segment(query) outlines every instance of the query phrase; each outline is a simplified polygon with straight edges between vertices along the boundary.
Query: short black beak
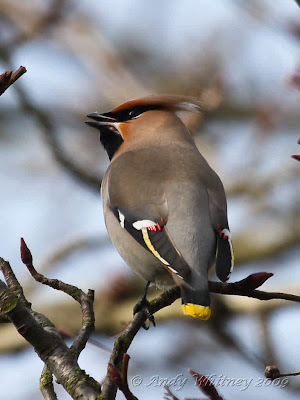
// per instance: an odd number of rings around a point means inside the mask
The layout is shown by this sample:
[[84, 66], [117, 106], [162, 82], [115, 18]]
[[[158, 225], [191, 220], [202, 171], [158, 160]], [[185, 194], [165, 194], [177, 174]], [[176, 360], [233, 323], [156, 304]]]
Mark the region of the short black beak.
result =
[[86, 124], [92, 127], [99, 129], [103, 126], [113, 126], [117, 121], [117, 120], [109, 115], [109, 113], [100, 114], [96, 112], [92, 113], [85, 116], [92, 119], [95, 121], [85, 121]]

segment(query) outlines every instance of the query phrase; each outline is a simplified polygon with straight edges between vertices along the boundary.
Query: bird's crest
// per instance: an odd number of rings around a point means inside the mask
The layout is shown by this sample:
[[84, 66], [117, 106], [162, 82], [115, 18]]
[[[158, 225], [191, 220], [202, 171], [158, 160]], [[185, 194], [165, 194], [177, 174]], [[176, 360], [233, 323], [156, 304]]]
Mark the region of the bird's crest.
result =
[[148, 105], [152, 109], [162, 109], [171, 111], [175, 112], [177, 111], [198, 112], [203, 108], [199, 100], [191, 96], [169, 95], [152, 95], [147, 97], [131, 100], [122, 104], [111, 111], [111, 113], [116, 113], [120, 112], [137, 107], [143, 107], [147, 108]]

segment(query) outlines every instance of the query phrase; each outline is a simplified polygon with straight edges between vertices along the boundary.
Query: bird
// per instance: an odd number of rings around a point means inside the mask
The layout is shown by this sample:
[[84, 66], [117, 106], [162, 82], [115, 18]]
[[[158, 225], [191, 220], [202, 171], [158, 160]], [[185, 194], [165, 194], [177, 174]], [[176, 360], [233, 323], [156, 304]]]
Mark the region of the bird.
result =
[[223, 282], [228, 280], [232, 271], [234, 260], [230, 229], [228, 224], [226, 195], [222, 182], [216, 173], [209, 165], [198, 149], [191, 134], [180, 117], [181, 112], [197, 112], [203, 108], [195, 97], [175, 95], [152, 95], [128, 101], [105, 113], [92, 112], [86, 116], [90, 119], [85, 123], [100, 131], [100, 140], [109, 157], [110, 162], [102, 181], [101, 193], [106, 226], [110, 239], [121, 256], [137, 275], [148, 281], [140, 301], [147, 301], [146, 296], [149, 285], [154, 285], [158, 288], [180, 287], [183, 313], [206, 321], [211, 316], [208, 271], [215, 264], [217, 277]]

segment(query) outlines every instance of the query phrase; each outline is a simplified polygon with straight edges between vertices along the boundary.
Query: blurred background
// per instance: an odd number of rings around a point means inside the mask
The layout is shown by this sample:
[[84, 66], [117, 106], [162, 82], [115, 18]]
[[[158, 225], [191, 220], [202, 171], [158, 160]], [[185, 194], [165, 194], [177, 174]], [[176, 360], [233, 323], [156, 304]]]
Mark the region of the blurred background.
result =
[[[189, 116], [185, 121], [193, 133], [199, 149], [222, 179], [228, 196], [229, 218], [236, 258], [236, 266], [230, 281], [239, 280], [253, 272], [264, 271], [276, 274], [261, 289], [299, 294], [300, 209], [299, 198], [300, 189], [299, 164], [289, 156], [298, 152], [300, 88], [300, 15], [298, 6], [294, 0], [189, 0], [158, 1], [34, 0], [28, 1], [0, 0], [0, 72], [24, 65], [28, 71], [0, 99], [1, 130], [0, 135], [0, 256], [9, 260], [35, 310], [45, 313], [57, 327], [71, 334], [76, 334], [82, 321], [79, 307], [65, 295], [34, 283], [19, 258], [19, 237], [24, 237], [33, 254], [36, 268], [50, 277], [55, 277], [86, 290], [96, 289], [96, 333], [92, 336], [98, 345], [90, 343], [79, 359], [80, 366], [99, 381], [103, 380], [114, 339], [130, 320], [135, 302], [144, 283], [133, 275], [110, 244], [104, 225], [99, 191], [101, 179], [108, 164], [107, 155], [101, 147], [97, 132], [84, 125], [86, 114], [94, 111], [105, 112], [129, 99], [156, 93], [194, 95], [203, 101], [206, 110], [199, 115]], [[283, 301], [262, 301], [240, 297], [213, 295], [212, 320], [204, 322], [181, 316], [180, 300], [156, 315], [158, 327], [138, 333], [130, 349], [129, 382], [134, 394], [142, 400], [164, 398], [163, 384], [156, 377], [167, 380], [179, 376], [186, 380], [182, 388], [177, 380], [169, 388], [181, 400], [187, 397], [206, 398], [195, 386], [188, 369], [207, 375], [247, 380], [249, 385], [218, 384], [217, 389], [227, 399], [298, 399], [300, 391], [300, 378], [291, 377], [287, 386], [264, 379], [265, 365], [277, 364], [282, 372], [297, 372], [300, 368], [300, 311], [299, 306]], [[38, 381], [43, 364], [11, 326], [5, 324], [0, 327], [0, 392], [8, 400], [41, 399]], [[70, 398], [58, 385], [56, 389], [60, 400]], [[143, 379], [137, 387], [132, 386], [131, 378], [138, 375]], [[159, 294], [153, 289], [151, 296]]]

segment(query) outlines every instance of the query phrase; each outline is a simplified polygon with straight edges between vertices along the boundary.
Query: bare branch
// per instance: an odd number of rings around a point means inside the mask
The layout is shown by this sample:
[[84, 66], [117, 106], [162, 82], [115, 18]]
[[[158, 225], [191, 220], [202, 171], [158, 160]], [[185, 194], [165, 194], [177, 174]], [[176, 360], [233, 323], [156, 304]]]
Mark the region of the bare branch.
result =
[[[34, 338], [39, 337], [40, 334], [54, 334], [55, 339], [55, 345], [53, 349], [53, 342], [47, 338], [40, 340], [44, 346], [47, 341], [47, 345], [40, 350], [35, 338], [33, 340], [26, 335], [29, 320], [29, 326], [34, 323], [28, 317], [26, 322], [13, 317], [12, 311], [16, 308], [25, 307], [20, 304], [16, 295], [12, 292], [3, 284], [6, 289], [0, 288], [11, 299], [5, 303], [13, 306], [7, 310], [5, 305], [3, 309], [6, 315], [9, 311], [9, 318], [15, 325], [21, 335], [33, 345], [39, 355], [49, 368], [56, 376], [60, 376], [61, 372], [56, 364], [49, 363], [49, 359], [44, 355], [44, 351], [51, 354], [62, 346], [64, 348], [59, 352], [65, 354], [71, 351], [72, 357], [68, 364], [76, 363], [72, 368], [77, 368], [77, 359], [79, 354], [85, 346], [88, 339], [94, 327], [93, 300], [93, 292], [89, 291], [87, 295], [76, 287], [62, 282], [56, 279], [50, 279], [39, 273], [35, 270], [31, 253], [23, 239], [21, 241], [21, 257], [34, 279], [55, 289], [63, 291], [75, 299], [81, 306], [83, 317], [83, 322], [81, 330], [74, 343], [71, 349], [68, 349], [62, 341], [61, 337], [48, 320], [43, 316], [39, 315], [39, 318], [43, 318], [43, 328], [36, 316], [33, 320], [39, 327], [34, 326], [34, 330], [39, 328], [43, 332], [36, 332]], [[127, 399], [134, 400], [136, 399], [129, 389], [127, 381], [127, 371], [129, 358], [126, 354], [128, 349], [137, 333], [147, 319], [147, 314], [144, 310], [140, 310], [134, 317], [116, 341], [111, 355], [106, 378], [105, 379], [101, 396], [107, 399], [111, 399], [115, 398], [117, 388], [121, 389]], [[266, 280], [273, 276], [273, 273], [262, 272], [251, 275], [237, 282], [229, 283], [213, 282], [209, 282], [209, 290], [214, 293], [246, 296], [263, 300], [267, 300], [278, 298], [298, 302], [300, 302], [300, 296], [283, 293], [258, 291], [256, 288], [261, 286]], [[159, 310], [173, 303], [176, 299], [180, 297], [180, 288], [174, 287], [164, 293], [150, 303], [150, 312], [153, 314]], [[46, 333], [43, 329], [45, 325], [49, 327]], [[219, 397], [211, 397], [211, 399], [222, 399]], [[32, 319], [33, 316], [28, 309], [29, 314]], [[20, 323], [22, 328], [25, 327], [25, 331], [19, 327]], [[56, 343], [57, 337], [59, 338], [59, 344]], [[1, 290], [0, 292], [0, 305], [1, 303]], [[75, 356], [73, 350], [75, 349]]]
[[33, 259], [30, 251], [22, 237], [21, 240], [21, 249], [20, 247], [22, 263], [24, 263], [35, 280], [54, 289], [62, 291], [70, 296], [80, 304], [82, 313], [82, 326], [70, 350], [76, 350], [77, 356], [79, 356], [80, 352], [84, 349], [89, 338], [95, 327], [95, 320], [93, 308], [94, 296], [94, 291], [89, 290], [87, 294], [75, 286], [68, 284], [56, 279], [50, 279], [37, 272], [33, 265]]
[[242, 281], [231, 283], [211, 282], [210, 280], [209, 284], [210, 292], [215, 293], [230, 295], [247, 296], [245, 297], [255, 298], [261, 300], [283, 299], [289, 301], [300, 302], [300, 296], [295, 295], [286, 293], [274, 292], [266, 292], [258, 290], [248, 289], [246, 286], [244, 289], [239, 286]]
[[[31, 253], [23, 239], [21, 241], [21, 258], [35, 279], [55, 289], [61, 290], [68, 294], [80, 303], [83, 316], [82, 327], [70, 350], [65, 344], [61, 336], [50, 321], [42, 314], [34, 312], [29, 308], [28, 303], [19, 287], [20, 286], [13, 273], [9, 264], [4, 260], [0, 258], [0, 265], [10, 289], [0, 280], [0, 313], [6, 316], [10, 322], [14, 324], [18, 332], [32, 345], [39, 356], [50, 370], [73, 398], [78, 399], [84, 397], [95, 400], [101, 391], [100, 385], [93, 379], [89, 377], [78, 365], [77, 360], [80, 353], [85, 346], [88, 339], [94, 328], [93, 297], [93, 291], [89, 291], [87, 295], [76, 287], [71, 285], [68, 285], [55, 279], [49, 279], [38, 273], [33, 266], [33, 261]], [[41, 388], [46, 387], [42, 394], [50, 399], [54, 399], [54, 391], [51, 387], [52, 383], [48, 372], [42, 375]]]
[[0, 280], [0, 311], [6, 314], [9, 319], [15, 326], [17, 330], [33, 347], [39, 356], [49, 368], [72, 397], [74, 399], [81, 399], [85, 396], [91, 400], [95, 400], [100, 393], [100, 385], [92, 378], [87, 375], [85, 371], [81, 370], [77, 362], [77, 358], [69, 348], [65, 344], [53, 325], [46, 317], [41, 314], [32, 312], [26, 307], [22, 303], [14, 293]]
[[85, 347], [91, 335], [95, 328], [95, 320], [93, 307], [94, 301], [94, 291], [89, 289], [87, 295], [82, 291], [80, 298], [80, 302], [82, 313], [82, 326], [78, 334], [71, 347], [71, 348], [77, 351], [78, 356]]
[[26, 68], [22, 66], [20, 66], [19, 69], [14, 72], [14, 74], [12, 70], [7, 71], [0, 75], [0, 96], [18, 79], [24, 74], [27, 72]]
[[[18, 26], [19, 28], [17, 33], [13, 37], [1, 44], [0, 52], [6, 55], [13, 52], [18, 47], [31, 40], [32, 40], [38, 36], [49, 35], [54, 27], [58, 25], [64, 21], [65, 12], [66, 6], [70, 6], [72, 2], [65, 0], [52, 0], [47, 10], [41, 15], [38, 13], [34, 13], [27, 9], [25, 5], [19, 4], [18, 9], [19, 13], [18, 18], [19, 22]], [[13, 3], [3, 15], [5, 17], [10, 21], [10, 14], [16, 12], [15, 6]], [[31, 21], [30, 25], [25, 28], [22, 24], [22, 19], [25, 18], [27, 22]]]
[[137, 400], [137, 399], [132, 393], [129, 388], [128, 381], [128, 365], [130, 357], [126, 352], [123, 356], [122, 373], [122, 377], [121, 375], [122, 381], [122, 391], [124, 395], [127, 400]]
[[40, 379], [40, 389], [44, 398], [44, 400], [57, 400], [57, 398], [53, 385], [53, 377], [52, 373], [46, 365], [45, 365], [42, 372]]
[[171, 391], [168, 386], [164, 386], [164, 388], [166, 391], [166, 393], [164, 395], [164, 400], [179, 400], [179, 398], [174, 395]]
[[267, 366], [265, 369], [264, 373], [266, 377], [267, 378], [273, 380], [279, 378], [291, 376], [299, 376], [300, 374], [300, 372], [290, 373], [281, 373], [276, 365], [271, 365], [273, 366]]
[[128, 383], [127, 375], [128, 369], [128, 364], [130, 357], [126, 352], [123, 356], [122, 373], [122, 375], [120, 372], [114, 365], [109, 363], [108, 368], [108, 372], [110, 375], [110, 377], [114, 383], [122, 392], [127, 400], [138, 400], [132, 393], [129, 388]]
[[[114, 400], [118, 385], [112, 381], [111, 374], [112, 366], [116, 368], [116, 370], [121, 370], [123, 358], [123, 356], [127, 351], [137, 333], [146, 320], [147, 318], [146, 312], [142, 310], [135, 314], [132, 320], [121, 334], [114, 344], [114, 348], [110, 358], [109, 365], [106, 377], [102, 387], [102, 393], [105, 398]], [[165, 298], [167, 292], [166, 292], [156, 300], [158, 302], [162, 296]], [[175, 299], [168, 304], [170, 304], [176, 299]], [[179, 297], [179, 292], [177, 298]]]
[[53, 156], [60, 166], [61, 166], [74, 178], [78, 181], [99, 192], [101, 184], [102, 178], [97, 176], [90, 172], [82, 168], [72, 161], [64, 151], [61, 146], [59, 141], [56, 136], [56, 128], [49, 114], [32, 103], [29, 97], [25, 91], [18, 87], [16, 90], [19, 97], [21, 107], [24, 112], [29, 113], [35, 117], [40, 127], [46, 143], [51, 151]]
[[4, 259], [0, 258], [0, 269], [1, 269], [7, 283], [7, 284], [11, 291], [17, 295], [26, 307], [31, 308], [31, 303], [29, 303], [25, 297], [22, 286], [21, 286], [14, 273], [9, 263], [4, 260]]
[[[255, 298], [262, 300], [283, 299], [296, 302], [300, 302], [300, 296], [290, 294], [274, 292], [266, 292], [257, 290], [255, 289], [261, 285], [274, 274], [262, 272], [260, 273], [252, 274], [240, 281], [232, 283], [225, 283], [209, 281], [209, 286], [210, 292], [220, 294], [245, 296]], [[110, 360], [110, 364], [113, 365], [120, 370], [122, 365], [123, 356], [127, 351], [131, 344], [135, 336], [147, 318], [147, 316], [143, 309], [137, 313], [129, 324], [116, 341], [114, 347]], [[165, 307], [171, 304], [180, 297], [180, 290], [178, 287], [174, 287], [163, 293], [162, 295], [150, 302], [149, 311], [153, 314]], [[103, 394], [107, 396], [107, 398], [114, 398], [116, 387], [112, 381], [108, 370], [107, 375], [103, 384]]]

